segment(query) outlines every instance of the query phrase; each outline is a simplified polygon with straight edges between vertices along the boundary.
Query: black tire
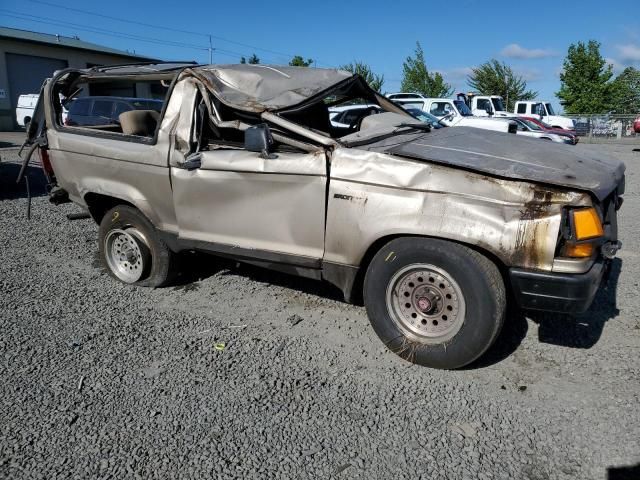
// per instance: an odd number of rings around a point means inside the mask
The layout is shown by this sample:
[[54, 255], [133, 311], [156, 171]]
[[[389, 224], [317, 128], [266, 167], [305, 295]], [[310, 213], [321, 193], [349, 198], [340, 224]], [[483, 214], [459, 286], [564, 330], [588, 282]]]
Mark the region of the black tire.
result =
[[[434, 368], [447, 369], [461, 368], [478, 359], [495, 341], [503, 324], [506, 307], [506, 296], [504, 283], [500, 272], [495, 264], [486, 257], [468, 247], [448, 241], [415, 237], [394, 239], [379, 250], [370, 263], [364, 279], [364, 301], [370, 321], [376, 333], [389, 349], [410, 362]], [[448, 334], [448, 338], [426, 338], [420, 335], [415, 336], [400, 327], [402, 314], [392, 312], [394, 295], [401, 304], [419, 296], [407, 291], [401, 295], [394, 290], [398, 275], [410, 275], [404, 272], [418, 264], [434, 267], [453, 281], [449, 285], [462, 295], [460, 312], [465, 311], [464, 315], [446, 320], [455, 322], [455, 326]], [[434, 279], [422, 279], [422, 275], [417, 278], [425, 283], [414, 288], [435, 288], [439, 286], [426, 283]], [[449, 305], [442, 304], [442, 311], [438, 311], [438, 305], [435, 301], [436, 308], [428, 314], [441, 315]], [[454, 300], [444, 300], [443, 296], [435, 294], [435, 299], [445, 302], [457, 301], [458, 295], [454, 294]], [[409, 283], [401, 288], [415, 287], [413, 283]], [[441, 323], [441, 328], [450, 328], [447, 323]], [[426, 304], [412, 303], [412, 308]], [[417, 317], [424, 324], [426, 318]], [[429, 326], [423, 328], [438, 328]]]
[[[116, 279], [133, 285], [149, 287], [158, 287], [165, 286], [171, 282], [175, 276], [177, 256], [168, 247], [158, 234], [155, 228], [151, 223], [139, 210], [127, 205], [119, 205], [108, 211], [104, 216], [99, 227], [99, 250], [101, 262], [109, 274]], [[145, 239], [139, 243], [144, 256], [148, 259], [145, 263], [142, 275], [139, 279], [133, 282], [127, 282], [118, 277], [109, 265], [106, 249], [106, 240], [110, 232], [117, 230], [126, 230], [131, 228], [137, 229]]]

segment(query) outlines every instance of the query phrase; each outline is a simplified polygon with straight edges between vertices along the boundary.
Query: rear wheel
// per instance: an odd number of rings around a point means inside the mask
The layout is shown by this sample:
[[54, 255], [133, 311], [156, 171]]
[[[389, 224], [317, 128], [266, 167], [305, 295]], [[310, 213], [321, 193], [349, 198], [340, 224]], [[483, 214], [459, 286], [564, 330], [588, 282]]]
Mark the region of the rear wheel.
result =
[[429, 367], [450, 369], [463, 367], [480, 357], [494, 342], [502, 326], [506, 306], [504, 282], [496, 265], [484, 256], [467, 247], [447, 241], [412, 237], [393, 240], [383, 247], [374, 257], [365, 276], [364, 297], [368, 315], [375, 331], [388, 348], [406, 360]]
[[108, 211], [104, 216], [100, 224], [99, 233], [99, 242], [100, 256], [103, 263], [110, 275], [124, 283], [142, 286], [158, 287], [168, 284], [173, 277], [175, 270], [175, 255], [162, 240], [153, 226], [145, 216], [135, 208], [123, 204]]

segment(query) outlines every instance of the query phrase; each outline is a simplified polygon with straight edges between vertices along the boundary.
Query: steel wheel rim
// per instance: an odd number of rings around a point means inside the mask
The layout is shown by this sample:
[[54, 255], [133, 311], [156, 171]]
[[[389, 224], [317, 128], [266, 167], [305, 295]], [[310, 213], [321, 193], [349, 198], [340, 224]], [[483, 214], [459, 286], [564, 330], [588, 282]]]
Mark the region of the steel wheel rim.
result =
[[394, 323], [407, 338], [424, 343], [440, 343], [450, 340], [459, 332], [464, 322], [466, 310], [465, 300], [459, 285], [446, 271], [436, 266], [428, 264], [413, 264], [405, 267], [394, 274], [387, 287], [386, 296], [387, 309]]
[[146, 269], [148, 261], [148, 248], [142, 234], [136, 229], [132, 227], [125, 230], [119, 229], [110, 230], [105, 239], [105, 258], [110, 269], [118, 279], [126, 283], [134, 283], [141, 279]]

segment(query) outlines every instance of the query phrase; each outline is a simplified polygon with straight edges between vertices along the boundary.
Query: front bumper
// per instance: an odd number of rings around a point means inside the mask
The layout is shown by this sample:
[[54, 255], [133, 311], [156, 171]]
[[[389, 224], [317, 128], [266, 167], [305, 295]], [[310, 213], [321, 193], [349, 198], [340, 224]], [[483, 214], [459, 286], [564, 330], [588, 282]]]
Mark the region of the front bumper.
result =
[[599, 287], [607, 266], [604, 260], [598, 260], [587, 273], [577, 274], [542, 272], [515, 268], [510, 268], [509, 273], [512, 287], [515, 298], [520, 307], [526, 309], [552, 311], [566, 313], [581, 313], [587, 310], [591, 304]]

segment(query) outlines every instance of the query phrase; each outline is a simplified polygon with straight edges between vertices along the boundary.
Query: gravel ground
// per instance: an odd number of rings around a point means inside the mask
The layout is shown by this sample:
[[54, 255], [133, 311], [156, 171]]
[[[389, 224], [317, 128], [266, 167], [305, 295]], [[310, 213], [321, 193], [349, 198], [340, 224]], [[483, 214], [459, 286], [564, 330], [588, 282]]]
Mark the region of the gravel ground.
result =
[[[316, 478], [597, 479], [636, 478], [640, 473], [640, 307], [640, 154], [628, 146], [578, 145], [578, 149], [613, 151], [627, 162], [627, 195], [619, 220], [624, 248], [614, 266], [612, 280], [587, 313], [578, 317], [510, 313], [498, 346], [471, 368], [453, 373], [412, 366], [384, 349], [369, 324], [363, 308], [342, 303], [336, 290], [322, 284], [197, 255], [184, 260], [191, 266], [176, 287], [157, 289], [131, 288], [115, 282], [97, 265], [96, 225], [90, 220], [68, 221], [65, 214], [79, 211], [73, 204], [54, 208], [43, 195], [33, 199], [32, 221], [25, 220], [26, 198], [12, 182], [17, 170], [15, 152], [1, 151], [0, 171], [0, 472], [1, 478]], [[43, 186], [32, 183], [32, 191], [41, 195]]]

